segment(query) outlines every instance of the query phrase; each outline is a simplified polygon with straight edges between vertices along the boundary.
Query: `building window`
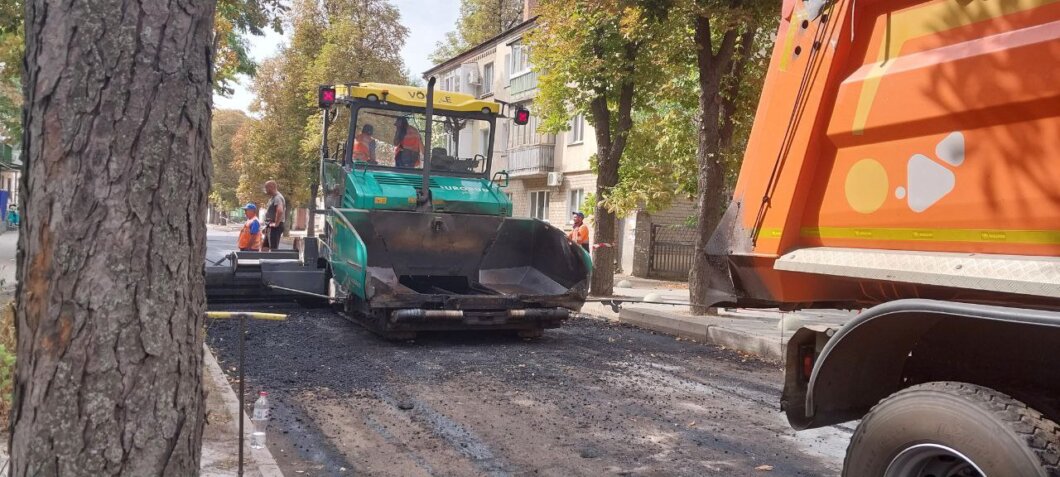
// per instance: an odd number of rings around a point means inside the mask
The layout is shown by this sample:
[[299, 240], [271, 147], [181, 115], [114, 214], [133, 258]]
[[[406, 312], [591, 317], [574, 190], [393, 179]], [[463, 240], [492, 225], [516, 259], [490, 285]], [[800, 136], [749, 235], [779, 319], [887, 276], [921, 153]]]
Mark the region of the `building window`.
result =
[[482, 84], [481, 86], [483, 95], [494, 93], [493, 92], [494, 65], [492, 62], [486, 64], [483, 68], [482, 79], [481, 77]]
[[570, 126], [569, 139], [568, 144], [581, 144], [584, 140], [584, 134], [585, 130], [584, 121], [584, 114], [576, 114], [571, 120], [569, 126]]
[[580, 211], [585, 199], [584, 189], [573, 189], [569, 191], [568, 214], [568, 220], [570, 220], [570, 216], [572, 216], [574, 212]]
[[489, 156], [489, 130], [484, 129], [480, 131], [480, 154], [484, 156]]
[[531, 68], [531, 64], [529, 58], [530, 51], [529, 46], [516, 44], [517, 45], [512, 45], [512, 52], [510, 56], [511, 60], [510, 67], [510, 76], [513, 78], [529, 72]]
[[442, 80], [441, 90], [452, 92], [460, 92], [460, 68], [444, 73]]
[[549, 206], [550, 192], [546, 191], [535, 191], [530, 193], [530, 217], [546, 221], [548, 220], [549, 212]]

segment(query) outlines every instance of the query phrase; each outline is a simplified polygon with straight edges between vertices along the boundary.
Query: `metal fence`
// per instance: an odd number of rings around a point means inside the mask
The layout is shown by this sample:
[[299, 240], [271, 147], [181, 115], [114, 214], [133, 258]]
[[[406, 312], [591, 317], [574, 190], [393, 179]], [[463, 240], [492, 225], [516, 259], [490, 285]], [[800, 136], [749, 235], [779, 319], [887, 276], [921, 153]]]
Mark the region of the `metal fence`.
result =
[[653, 278], [687, 280], [692, 265], [694, 252], [695, 228], [684, 226], [660, 225], [652, 225], [649, 248], [649, 260], [648, 275]]

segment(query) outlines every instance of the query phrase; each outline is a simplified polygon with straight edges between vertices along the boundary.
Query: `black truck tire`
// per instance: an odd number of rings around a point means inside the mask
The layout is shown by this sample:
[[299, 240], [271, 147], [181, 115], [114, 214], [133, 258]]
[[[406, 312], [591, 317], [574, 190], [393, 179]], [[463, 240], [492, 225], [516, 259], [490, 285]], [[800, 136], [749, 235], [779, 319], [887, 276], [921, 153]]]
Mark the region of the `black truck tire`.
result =
[[909, 476], [980, 475], [966, 465], [965, 473], [957, 473], [962, 461], [971, 463], [988, 476], [1039, 476], [1060, 477], [1060, 427], [1037, 411], [1002, 393], [981, 386], [955, 382], [933, 382], [915, 386], [896, 392], [876, 405], [857, 427], [847, 451], [843, 472], [843, 477], [889, 477], [893, 475]]

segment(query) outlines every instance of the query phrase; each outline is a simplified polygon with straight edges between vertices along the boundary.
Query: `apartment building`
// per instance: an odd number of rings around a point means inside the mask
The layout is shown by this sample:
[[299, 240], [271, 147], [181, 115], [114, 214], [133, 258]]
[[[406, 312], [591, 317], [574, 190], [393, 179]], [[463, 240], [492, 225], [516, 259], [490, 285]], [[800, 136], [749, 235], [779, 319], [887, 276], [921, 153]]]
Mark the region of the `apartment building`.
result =
[[[494, 149], [493, 171], [508, 171], [511, 179], [508, 192], [511, 196], [515, 215], [537, 218], [558, 225], [567, 223], [572, 212], [579, 209], [585, 197], [595, 187], [595, 177], [589, 168], [589, 158], [595, 151], [595, 140], [587, 131], [584, 118], [575, 118], [570, 131], [553, 134], [538, 132], [539, 118], [533, 114], [528, 124], [519, 126], [508, 120], [499, 120]], [[439, 89], [470, 94], [483, 98], [530, 108], [537, 91], [537, 73], [533, 70], [528, 48], [522, 40], [523, 35], [534, 27], [535, 19], [529, 19], [505, 32], [425, 72], [424, 77], [436, 76]], [[482, 130], [464, 130], [458, 140], [461, 145], [470, 144], [472, 148], [483, 147], [489, 132]]]
[[0, 141], [0, 196], [6, 196], [6, 199], [1, 201], [0, 206], [6, 207], [6, 205], [14, 204], [17, 205], [18, 201], [18, 190], [21, 173], [23, 166], [20, 157], [20, 149]]
[[[596, 177], [590, 166], [590, 158], [596, 151], [595, 134], [585, 117], [578, 115], [572, 119], [567, 130], [555, 134], [538, 132], [539, 117], [532, 114], [530, 122], [522, 126], [516, 125], [509, 119], [498, 120], [493, 152], [493, 171], [508, 171], [511, 180], [506, 191], [513, 204], [513, 216], [537, 218], [565, 230], [570, 230], [572, 212], [581, 209], [587, 195], [595, 191]], [[437, 77], [437, 89], [468, 94], [530, 109], [537, 92], [537, 75], [531, 60], [532, 54], [523, 37], [535, 27], [536, 19], [524, 14], [524, 21], [499, 35], [435, 66], [423, 74], [424, 78]], [[686, 264], [691, 264], [691, 244], [678, 243], [677, 248], [669, 247], [665, 257], [659, 256], [652, 240], [659, 236], [660, 227], [679, 227], [686, 217], [693, 215], [690, 203], [683, 203], [661, 214], [649, 214], [641, 210], [619, 221], [620, 270], [625, 273], [663, 278], [682, 278], [687, 275]], [[464, 128], [457, 137], [446, 137], [448, 149], [485, 154], [489, 132], [483, 129]], [[523, 9], [532, 12], [532, 4]]]

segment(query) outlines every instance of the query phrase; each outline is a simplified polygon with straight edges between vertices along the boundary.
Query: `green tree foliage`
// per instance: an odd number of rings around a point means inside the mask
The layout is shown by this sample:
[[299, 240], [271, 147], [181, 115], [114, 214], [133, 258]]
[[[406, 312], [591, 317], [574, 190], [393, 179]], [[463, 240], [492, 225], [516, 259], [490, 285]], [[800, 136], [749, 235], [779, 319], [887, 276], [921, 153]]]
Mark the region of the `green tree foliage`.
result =
[[0, 3], [0, 142], [13, 143], [21, 143], [21, 108], [22, 102], [21, 79], [21, 59], [23, 55], [23, 9], [23, 0], [5, 0]]
[[[291, 43], [282, 47], [277, 56], [264, 61], [260, 66], [253, 87], [257, 97], [252, 107], [261, 118], [247, 123], [246, 146], [236, 150], [236, 169], [239, 175], [238, 202], [264, 202], [262, 184], [267, 180], [276, 180], [290, 203], [301, 206], [309, 204], [316, 180], [320, 138], [321, 117], [316, 105], [317, 85], [368, 81], [394, 83], [407, 83], [400, 52], [409, 31], [401, 24], [399, 11], [387, 0], [297, 0], [292, 6]], [[341, 137], [337, 126], [330, 131], [333, 139]]]
[[250, 118], [240, 110], [215, 110], [212, 119], [212, 157], [213, 170], [211, 188], [209, 199], [212, 206], [223, 211], [231, 210], [239, 205], [236, 193], [239, 181], [239, 175], [236, 162], [236, 151], [238, 146], [245, 145], [245, 141], [238, 136], [246, 133], [245, 127]]
[[282, 32], [281, 17], [287, 10], [282, 0], [218, 0], [215, 17], [215, 32], [214, 45], [215, 49], [214, 66], [215, 89], [218, 93], [226, 95], [233, 93], [231, 85], [238, 74], [255, 75], [256, 65], [248, 54], [248, 35], [262, 36], [265, 28], [270, 28], [278, 33]]
[[[724, 187], [712, 193], [727, 197], [736, 178], [753, 120], [768, 61], [768, 49], [775, 24], [771, 22], [776, 13], [771, 2], [743, 2], [741, 8], [709, 2], [689, 0], [675, 4], [670, 16], [672, 36], [664, 40], [667, 81], [656, 89], [651, 98], [638, 105], [629, 146], [620, 167], [620, 181], [609, 198], [609, 206], [623, 214], [642, 207], [652, 211], [663, 209], [679, 198], [695, 198], [698, 190], [698, 148], [701, 113], [699, 107], [699, 69], [695, 39], [695, 20], [700, 13], [705, 13], [721, 25], [755, 23], [756, 27], [752, 46], [745, 51], [734, 51], [734, 62], [740, 65], [739, 74], [729, 73], [722, 75], [717, 98], [721, 105], [717, 120], [719, 127], [719, 157], [724, 170]], [[712, 32], [714, 44], [723, 43], [726, 28], [714, 28]]]
[[[257, 67], [248, 54], [247, 35], [263, 35], [266, 28], [281, 32], [281, 17], [287, 10], [284, 0], [218, 0], [215, 16], [214, 41], [214, 90], [221, 94], [229, 94], [233, 91], [231, 85], [239, 74], [254, 75]], [[0, 0], [0, 141], [20, 143], [21, 133], [21, 60], [23, 53], [23, 26], [24, 0]]]
[[[668, 60], [667, 40], [671, 37], [669, 11], [674, 5], [674, 0], [585, 0], [573, 2], [562, 0], [546, 0], [539, 3], [539, 26], [529, 36], [533, 60], [539, 72], [539, 93], [534, 105], [542, 117], [542, 128], [554, 131], [565, 129], [572, 114], [584, 113], [595, 129], [597, 148], [594, 164], [597, 174], [594, 243], [611, 244], [616, 243], [615, 210], [610, 198], [620, 181], [620, 165], [627, 148], [634, 125], [634, 112], [652, 101], [652, 93], [665, 83], [670, 64]], [[595, 250], [591, 292], [597, 295], [608, 295], [612, 292], [615, 251], [614, 247], [604, 246]]]
[[628, 149], [621, 162], [619, 172], [619, 182], [608, 197], [608, 206], [620, 214], [626, 214], [643, 207], [651, 212], [663, 209], [671, 204], [675, 199], [693, 197], [696, 192], [696, 133], [697, 111], [696, 96], [687, 93], [695, 90], [695, 81], [688, 71], [682, 71], [657, 90], [656, 99], [638, 109], [634, 114], [634, 126], [631, 132]]
[[507, 30], [521, 21], [523, 12], [523, 0], [461, 0], [460, 14], [456, 24], [456, 30], [447, 33], [443, 41], [437, 42], [435, 51], [430, 55], [430, 60], [436, 64], [440, 63]]
[[[540, 27], [530, 35], [534, 62], [541, 73], [536, 104], [546, 130], [562, 130], [573, 113], [585, 113], [596, 130], [599, 148], [593, 165], [599, 176], [596, 193], [596, 242], [613, 243], [609, 224], [614, 213], [624, 214], [641, 207], [656, 211], [669, 205], [676, 197], [696, 198], [702, 214], [690, 219], [703, 230], [713, 230], [737, 174], [751, 126], [766, 67], [771, 33], [775, 30], [776, 4], [768, 0], [588, 0], [574, 1], [547, 0], [540, 3]], [[597, 278], [610, 281], [597, 256], [593, 293], [610, 293], [610, 288], [595, 282]]]
[[16, 144], [21, 142], [21, 104], [22, 104], [20, 83], [18, 78], [11, 78], [0, 75], [0, 143], [9, 143]]

